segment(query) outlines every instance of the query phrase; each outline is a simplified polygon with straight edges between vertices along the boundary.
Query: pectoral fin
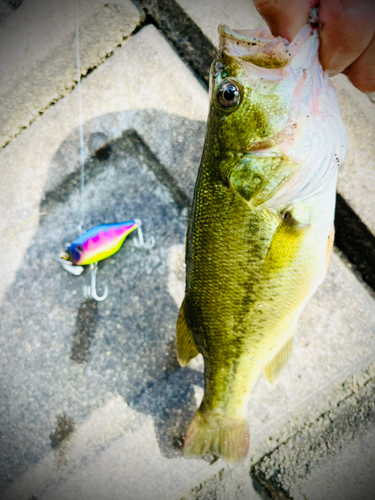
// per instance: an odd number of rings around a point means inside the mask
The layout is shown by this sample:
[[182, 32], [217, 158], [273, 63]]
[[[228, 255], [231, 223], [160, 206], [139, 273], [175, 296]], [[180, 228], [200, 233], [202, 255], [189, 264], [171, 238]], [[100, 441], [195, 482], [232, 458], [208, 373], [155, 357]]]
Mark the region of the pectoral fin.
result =
[[265, 276], [271, 275], [281, 271], [283, 269], [288, 268], [295, 258], [298, 253], [304, 239], [306, 232], [310, 226], [309, 224], [304, 224], [294, 219], [292, 213], [286, 213], [282, 221], [276, 231], [273, 238], [264, 263], [263, 272]]
[[280, 373], [286, 366], [291, 356], [294, 340], [294, 334], [284, 345], [277, 353], [265, 366], [263, 370], [267, 381], [271, 384], [276, 381]]
[[179, 362], [181, 366], [186, 366], [190, 360], [199, 354], [199, 352], [196, 347], [191, 331], [186, 322], [185, 313], [185, 299], [180, 308], [179, 316], [177, 322], [177, 357]]

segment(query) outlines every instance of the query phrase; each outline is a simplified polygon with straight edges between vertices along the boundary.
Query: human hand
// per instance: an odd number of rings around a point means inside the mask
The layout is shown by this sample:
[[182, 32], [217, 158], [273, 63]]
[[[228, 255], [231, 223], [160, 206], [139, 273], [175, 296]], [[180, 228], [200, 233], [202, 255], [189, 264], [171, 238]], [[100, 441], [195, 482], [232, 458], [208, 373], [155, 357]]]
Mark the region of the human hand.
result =
[[340, 73], [345, 73], [354, 86], [365, 93], [375, 92], [375, 0], [320, 0], [268, 0], [253, 0], [255, 6], [267, 23], [274, 36], [281, 36], [291, 41], [307, 22], [310, 8], [319, 6], [320, 43], [319, 56], [323, 69], [327, 71], [330, 76]]

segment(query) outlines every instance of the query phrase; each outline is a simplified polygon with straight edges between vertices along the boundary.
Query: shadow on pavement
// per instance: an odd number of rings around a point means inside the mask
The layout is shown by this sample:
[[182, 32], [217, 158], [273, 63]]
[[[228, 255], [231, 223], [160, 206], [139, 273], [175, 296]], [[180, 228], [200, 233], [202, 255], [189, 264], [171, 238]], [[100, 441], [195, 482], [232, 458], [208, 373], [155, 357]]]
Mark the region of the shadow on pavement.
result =
[[[158, 444], [163, 455], [169, 458], [178, 456], [187, 427], [196, 409], [193, 384], [203, 386], [203, 375], [188, 368], [178, 369], [173, 344], [178, 309], [169, 289], [169, 248], [184, 244], [189, 209], [204, 138], [205, 124], [154, 110], [110, 114], [85, 125], [85, 135], [90, 156], [85, 165], [85, 227], [89, 228], [99, 224], [141, 218], [145, 233], [155, 236], [156, 246], [148, 251], [135, 249], [130, 235], [118, 253], [99, 264], [98, 283], [109, 286], [109, 297], [102, 303], [84, 300], [81, 288], [90, 280], [87, 271], [78, 277], [67, 274], [55, 260], [67, 243], [76, 239], [81, 204], [77, 131], [64, 141], [53, 159], [44, 197], [40, 206], [41, 218], [33, 240], [26, 253], [15, 280], [0, 307], [0, 336], [2, 340], [0, 358], [0, 432], [3, 437], [0, 449], [0, 491], [51, 449], [51, 438], [56, 430], [56, 419], [62, 416], [77, 427], [97, 409], [117, 395], [121, 395], [130, 407], [153, 417]], [[116, 120], [124, 124], [117, 140], [107, 141], [106, 128]]]

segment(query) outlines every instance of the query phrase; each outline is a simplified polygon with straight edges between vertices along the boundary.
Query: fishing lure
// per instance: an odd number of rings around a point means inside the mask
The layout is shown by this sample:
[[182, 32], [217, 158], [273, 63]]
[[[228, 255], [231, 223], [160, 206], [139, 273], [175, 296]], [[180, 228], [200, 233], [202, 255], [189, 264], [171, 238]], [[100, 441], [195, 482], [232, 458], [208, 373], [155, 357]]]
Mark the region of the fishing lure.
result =
[[149, 249], [153, 247], [155, 242], [152, 236], [147, 244], [144, 240], [140, 220], [137, 219], [118, 223], [102, 224], [94, 227], [89, 230], [77, 238], [62, 254], [60, 258], [60, 262], [65, 270], [75, 275], [80, 275], [84, 270], [83, 266], [89, 265], [91, 274], [91, 286], [84, 286], [84, 296], [100, 301], [104, 300], [108, 294], [108, 288], [104, 286], [104, 295], [98, 296], [96, 292], [96, 281], [97, 263], [115, 254], [121, 247], [127, 236], [136, 229], [138, 232], [138, 240], [133, 241], [136, 247]]

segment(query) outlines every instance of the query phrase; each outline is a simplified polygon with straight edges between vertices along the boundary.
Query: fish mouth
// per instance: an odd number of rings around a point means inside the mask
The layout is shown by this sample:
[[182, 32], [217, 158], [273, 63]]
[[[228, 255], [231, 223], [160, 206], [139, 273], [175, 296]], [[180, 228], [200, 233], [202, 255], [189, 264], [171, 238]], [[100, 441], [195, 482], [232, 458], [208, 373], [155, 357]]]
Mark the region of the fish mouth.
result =
[[218, 29], [220, 38], [220, 52], [240, 60], [247, 61], [264, 68], [282, 68], [290, 64], [292, 56], [289, 50], [289, 42], [285, 39], [281, 37], [273, 37], [268, 28], [262, 27], [254, 29], [240, 29], [234, 30], [225, 25], [219, 25]]
[[256, 156], [261, 157], [266, 157], [275, 158], [273, 157], [285, 158], [285, 154], [277, 150], [270, 148], [266, 148], [268, 149], [255, 149], [239, 151], [227, 151], [223, 153], [223, 157], [230, 156], [235, 156], [240, 157], [248, 155]]

